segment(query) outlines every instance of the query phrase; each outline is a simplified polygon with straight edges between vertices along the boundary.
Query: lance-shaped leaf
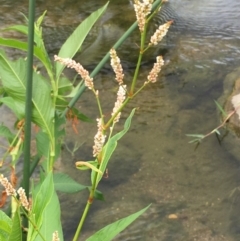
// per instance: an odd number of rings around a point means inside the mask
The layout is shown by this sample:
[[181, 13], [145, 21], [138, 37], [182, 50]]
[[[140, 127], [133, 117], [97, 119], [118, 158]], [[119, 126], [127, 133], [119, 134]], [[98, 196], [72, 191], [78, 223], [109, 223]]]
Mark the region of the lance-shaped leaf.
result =
[[[11, 26], [7, 28], [3, 29], [6, 31], [10, 30], [19, 32], [20, 33], [25, 34], [27, 37], [28, 33], [28, 27], [23, 25], [14, 25], [12, 26]], [[41, 41], [42, 41], [39, 35], [35, 34], [34, 37], [34, 42], [38, 45], [36, 46], [40, 46]], [[8, 44], [7, 42], [6, 44]], [[24, 48], [23, 50], [25, 50]], [[35, 30], [36, 32], [36, 29]]]
[[7, 127], [2, 124], [0, 124], [0, 136], [6, 137], [5, 138], [9, 141], [7, 142], [12, 143], [15, 137], [15, 135], [10, 131], [8, 127]]
[[52, 240], [52, 234], [54, 231], [58, 231], [60, 240], [63, 240], [62, 235], [62, 231], [60, 221], [60, 207], [59, 203], [54, 187], [53, 178], [53, 174], [50, 172], [45, 178], [43, 182], [41, 183], [40, 187], [33, 190], [33, 204], [30, 216], [38, 229], [38, 230], [29, 222], [28, 239], [30, 241], [42, 241], [42, 239], [39, 235], [39, 231], [46, 240]]
[[[123, 137], [124, 134], [129, 130], [131, 123], [132, 118], [135, 112], [135, 109], [133, 109], [131, 113], [125, 122], [124, 127], [124, 128], [122, 131], [111, 137], [105, 145], [103, 149], [103, 156], [102, 161], [100, 165], [99, 170], [103, 173], [105, 172], [107, 165], [117, 145], [118, 140]], [[93, 171], [92, 170], [91, 179], [93, 185], [94, 183], [94, 178], [97, 174], [96, 185], [95, 184], [96, 188], [98, 184], [102, 177], [102, 176], [99, 172], [97, 173]]]
[[96, 167], [97, 162], [95, 161], [79, 161], [75, 163], [77, 169], [84, 170], [92, 169], [94, 171], [102, 175], [104, 174]]
[[119, 220], [105, 227], [97, 232], [86, 240], [87, 241], [96, 241], [94, 240], [101, 241], [110, 241], [118, 234], [122, 231], [128, 226], [142, 214], [150, 207], [150, 205], [137, 212]]
[[22, 228], [21, 223], [20, 210], [19, 210], [20, 208], [18, 207], [16, 212], [15, 213], [13, 218], [12, 229], [10, 234], [7, 240], [10, 241], [22, 241]]
[[[0, 45], [4, 46], [21, 50], [26, 51], [27, 51], [27, 43], [25, 42], [13, 39], [0, 38]], [[50, 68], [49, 63], [48, 57], [47, 57], [41, 49], [40, 47], [36, 46], [34, 46], [34, 56], [36, 57], [43, 63], [47, 70], [48, 69]]]
[[[53, 138], [53, 124], [54, 110], [51, 98], [51, 87], [42, 76], [34, 72], [33, 75], [33, 87], [32, 100], [33, 106], [32, 121], [43, 129], [48, 135], [51, 141]], [[21, 103], [25, 102], [26, 84], [26, 60], [20, 59], [14, 62], [9, 60], [1, 50], [0, 52], [0, 77], [2, 81], [3, 86], [6, 92], [9, 97], [13, 98], [15, 103]]]
[[8, 216], [2, 211], [0, 209], [0, 240], [8, 240], [8, 238], [11, 232], [12, 228], [12, 219]]
[[227, 117], [227, 113], [226, 112], [220, 104], [215, 100], [214, 101], [217, 107], [220, 111], [224, 117]]
[[[105, 11], [107, 7], [109, 2], [107, 2], [103, 7], [94, 12], [78, 26], [75, 30], [65, 42], [62, 46], [58, 54], [58, 56], [62, 57], [63, 58], [72, 58], [80, 48], [84, 40], [94, 24], [104, 12]], [[65, 66], [57, 62], [56, 65], [56, 74], [57, 78], [59, 77], [63, 70]]]
[[[42, 29], [41, 24], [43, 20], [46, 13], [46, 10], [37, 20], [35, 23], [34, 34], [34, 42], [37, 46], [34, 46], [34, 56], [38, 58], [42, 63], [45, 67], [50, 77], [52, 77], [52, 65], [45, 48], [42, 36]], [[0, 45], [19, 49], [24, 51], [28, 51], [27, 43], [13, 39], [8, 39], [0, 38]], [[20, 25], [14, 25], [4, 29], [5, 31], [9, 30], [13, 30], [19, 32], [28, 36], [28, 26]], [[27, 22], [29, 21], [28, 20], [25, 16]]]
[[0, 99], [0, 103], [2, 103], [6, 105], [6, 106], [12, 110], [18, 119], [19, 120], [23, 119], [25, 115], [25, 103], [22, 101], [17, 100], [17, 101], [11, 97], [9, 96], [5, 96], [7, 97], [4, 97]]
[[67, 174], [63, 173], [54, 173], [53, 177], [54, 185], [56, 191], [59, 191], [67, 193], [74, 193], [87, 189], [88, 187], [78, 183], [69, 176]]

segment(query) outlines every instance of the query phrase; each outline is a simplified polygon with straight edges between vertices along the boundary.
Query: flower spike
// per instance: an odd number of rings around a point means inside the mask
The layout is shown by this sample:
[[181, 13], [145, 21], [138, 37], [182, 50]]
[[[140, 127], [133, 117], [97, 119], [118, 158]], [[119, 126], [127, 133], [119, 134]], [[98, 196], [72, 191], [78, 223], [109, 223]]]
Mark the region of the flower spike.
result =
[[[117, 99], [111, 115], [112, 115], [112, 116], [116, 114], [116, 113], [119, 109], [124, 101], [126, 97], [126, 87], [128, 86], [124, 85], [121, 85], [120, 87], [119, 85], [119, 89], [117, 93]], [[120, 111], [116, 117], [115, 117], [113, 122], [115, 123], [119, 121], [121, 113]]]
[[13, 187], [12, 185], [8, 180], [8, 179], [1, 174], [0, 175], [0, 182], [4, 187], [8, 196], [15, 196], [17, 195], [16, 191]]
[[152, 5], [153, 0], [143, 0], [143, 2], [138, 1], [140, 0], [135, 0], [134, 8], [136, 15], [137, 20], [140, 32], [142, 33], [144, 30], [145, 25], [146, 21], [146, 17], [151, 13]]
[[94, 138], [93, 155], [95, 157], [100, 153], [102, 149], [105, 142], [106, 137], [107, 136], [103, 134], [103, 132], [102, 119], [98, 118], [97, 121], [97, 125], [98, 129], [97, 133]]
[[158, 56], [156, 59], [157, 61], [154, 65], [147, 78], [148, 78], [148, 81], [144, 83], [146, 84], [150, 82], [155, 83], [157, 81], [157, 77], [160, 71], [161, 71], [161, 67], [164, 65], [164, 61], [162, 57], [163, 56]]
[[169, 28], [173, 22], [174, 21], [168, 21], [168, 22], [164, 24], [159, 26], [159, 27], [152, 36], [150, 40], [149, 46], [150, 45], [157, 45], [163, 38], [167, 33]]
[[81, 77], [85, 82], [85, 86], [89, 88], [91, 91], [94, 87], [93, 80], [94, 79], [89, 76], [89, 72], [85, 69], [83, 67], [80, 63], [75, 63], [77, 62], [69, 58], [62, 58], [56, 55], [54, 56], [54, 60], [59, 62], [68, 67], [69, 68], [75, 69], [76, 71]]
[[20, 187], [17, 192], [19, 195], [19, 199], [21, 203], [22, 206], [28, 211], [30, 211], [30, 206], [26, 196], [25, 191], [22, 187]]
[[111, 61], [111, 65], [115, 73], [116, 77], [115, 79], [116, 79], [120, 86], [121, 85], [123, 84], [123, 78], [124, 76], [122, 67], [120, 61], [119, 57], [118, 57], [116, 52], [115, 49], [111, 49], [110, 52]]

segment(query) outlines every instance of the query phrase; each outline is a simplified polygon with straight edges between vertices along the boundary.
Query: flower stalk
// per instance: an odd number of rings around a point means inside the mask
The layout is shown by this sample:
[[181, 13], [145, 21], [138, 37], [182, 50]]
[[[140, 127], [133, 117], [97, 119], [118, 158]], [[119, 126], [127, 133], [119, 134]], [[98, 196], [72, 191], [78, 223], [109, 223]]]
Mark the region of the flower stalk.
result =
[[[32, 224], [34, 228], [38, 233], [40, 237], [41, 237], [43, 241], [47, 241], [39, 231], [37, 226], [30, 217], [31, 207], [30, 205], [24, 189], [21, 187], [16, 191], [14, 187], [13, 186], [3, 174], [0, 174], [0, 182], [1, 184], [5, 189], [7, 196], [11, 196], [12, 198], [16, 203], [18, 207], [21, 207], [21, 210], [28, 221]], [[17, 194], [19, 195], [19, 199], [17, 198]]]
[[[97, 120], [97, 132], [94, 138], [93, 155], [96, 159], [98, 161], [97, 168], [101, 168], [102, 158], [104, 158], [103, 150], [106, 138], [106, 133], [109, 127], [111, 132], [113, 127], [119, 120], [121, 115], [121, 112], [131, 99], [137, 95], [147, 84], [156, 82], [159, 73], [164, 63], [162, 56], [158, 56], [155, 63], [146, 80], [139, 89], [135, 91], [137, 81], [144, 52], [152, 45], [161, 40], [165, 35], [171, 23], [167, 23], [164, 28], [160, 28], [155, 33], [150, 40], [150, 44], [145, 45], [146, 40], [147, 26], [150, 20], [157, 11], [151, 14], [152, 4], [153, 0], [143, 0], [141, 3], [139, 0], [135, 0], [134, 8], [136, 13], [137, 20], [141, 36], [139, 54], [129, 93], [123, 80], [124, 76], [120, 60], [114, 48], [110, 49], [111, 65], [115, 74], [115, 78], [119, 86], [117, 94], [117, 99], [111, 114], [111, 118], [105, 124], [98, 91], [94, 90], [93, 80], [81, 65], [70, 59], [65, 59], [55, 56], [55, 60], [60, 62], [68, 67], [76, 70], [84, 80], [87, 87], [94, 92], [97, 102], [100, 116]], [[94, 171], [91, 190], [90, 191], [88, 200], [74, 236], [73, 241], [77, 241], [81, 232], [84, 223], [91, 205], [94, 199], [94, 195], [99, 181], [97, 172]], [[162, 3], [162, 1], [157, 8], [159, 9]]]

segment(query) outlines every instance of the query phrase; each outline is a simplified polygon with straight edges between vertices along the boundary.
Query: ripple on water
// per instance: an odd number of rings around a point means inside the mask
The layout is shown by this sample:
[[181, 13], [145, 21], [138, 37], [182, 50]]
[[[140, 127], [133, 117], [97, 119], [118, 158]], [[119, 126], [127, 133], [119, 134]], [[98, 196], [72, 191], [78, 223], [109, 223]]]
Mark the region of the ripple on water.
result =
[[187, 1], [183, 2], [179, 0], [171, 0], [171, 7], [189, 24], [186, 24], [186, 28], [194, 29], [198, 29], [202, 31], [201, 35], [205, 32], [209, 32], [213, 34], [217, 32], [224, 34], [229, 33], [233, 34], [236, 33], [235, 35], [239, 34], [240, 24], [238, 20], [240, 17], [240, 2], [237, 0], [229, 0], [225, 1], [219, 0], [215, 0], [207, 1], [209, 0], [197, 1]]

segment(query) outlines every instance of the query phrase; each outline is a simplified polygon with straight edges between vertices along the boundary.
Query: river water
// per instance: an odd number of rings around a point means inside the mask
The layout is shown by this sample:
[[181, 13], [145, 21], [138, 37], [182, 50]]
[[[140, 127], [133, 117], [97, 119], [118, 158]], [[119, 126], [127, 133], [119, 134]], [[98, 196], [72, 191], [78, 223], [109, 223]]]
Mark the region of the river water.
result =
[[[219, 123], [219, 118], [214, 101], [222, 95], [225, 76], [240, 65], [240, 4], [238, 0], [213, 0], [209, 1], [185, 0], [169, 0], [164, 19], [174, 19], [174, 24], [163, 42], [147, 56], [147, 60], [141, 68], [140, 81], [144, 81], [145, 76], [151, 69], [156, 54], [162, 54], [167, 62], [157, 83], [146, 88], [137, 98], [133, 100], [123, 113], [123, 121], [133, 107], [139, 107], [133, 121], [131, 129], [120, 142], [108, 168], [108, 178], [104, 178], [99, 187], [106, 199], [103, 203], [96, 200], [92, 207], [80, 240], [84, 240], [97, 230], [114, 221], [138, 210], [152, 203], [151, 208], [140, 218], [113, 240], [174, 241], [236, 241], [240, 240], [240, 192], [238, 188], [240, 184], [239, 173], [240, 157], [232, 153], [227, 142], [231, 135], [226, 136], [220, 145], [216, 136], [210, 136], [197, 147], [188, 143], [189, 139], [185, 134], [204, 134], [215, 128]], [[68, 35], [85, 17], [105, 3], [105, 1], [60, 0], [44, 1], [37, 1], [37, 16], [47, 8], [48, 12], [43, 26], [49, 54], [55, 54]], [[82, 52], [75, 58], [91, 69], [120, 35], [128, 28], [134, 19], [134, 15], [131, 1], [122, 0], [111, 2], [106, 14], [96, 27], [93, 34], [87, 39]], [[81, 122], [78, 127], [79, 134], [75, 134], [70, 125], [65, 145], [72, 150], [75, 144], [80, 144], [79, 150], [72, 154], [65, 147], [58, 169], [63, 170], [81, 183], [89, 185], [89, 173], [81, 173], [73, 167], [76, 160], [91, 160], [92, 142], [97, 128], [92, 124], [86, 124]], [[69, 196], [60, 194], [63, 211], [63, 220], [66, 240], [70, 241], [87, 198], [87, 192]], [[100, 93], [106, 115], [110, 114], [115, 98], [116, 84], [112, 81], [114, 77], [107, 65], [95, 79], [96, 87]], [[23, 18], [20, 12], [27, 14], [26, 0], [16, 2], [0, 0], [1, 5], [0, 12], [1, 27], [23, 23]], [[136, 38], [134, 34], [120, 50], [125, 69], [126, 83], [130, 83], [135, 62]], [[76, 106], [93, 119], [97, 118], [96, 105], [91, 93], [87, 91], [78, 102]], [[1, 122], [9, 122], [10, 114], [4, 109], [0, 110], [5, 114], [1, 116]], [[8, 51], [12, 57], [18, 57], [18, 52]], [[176, 219], [169, 218], [172, 213]], [[159, 17], [153, 21], [158, 22]]]

